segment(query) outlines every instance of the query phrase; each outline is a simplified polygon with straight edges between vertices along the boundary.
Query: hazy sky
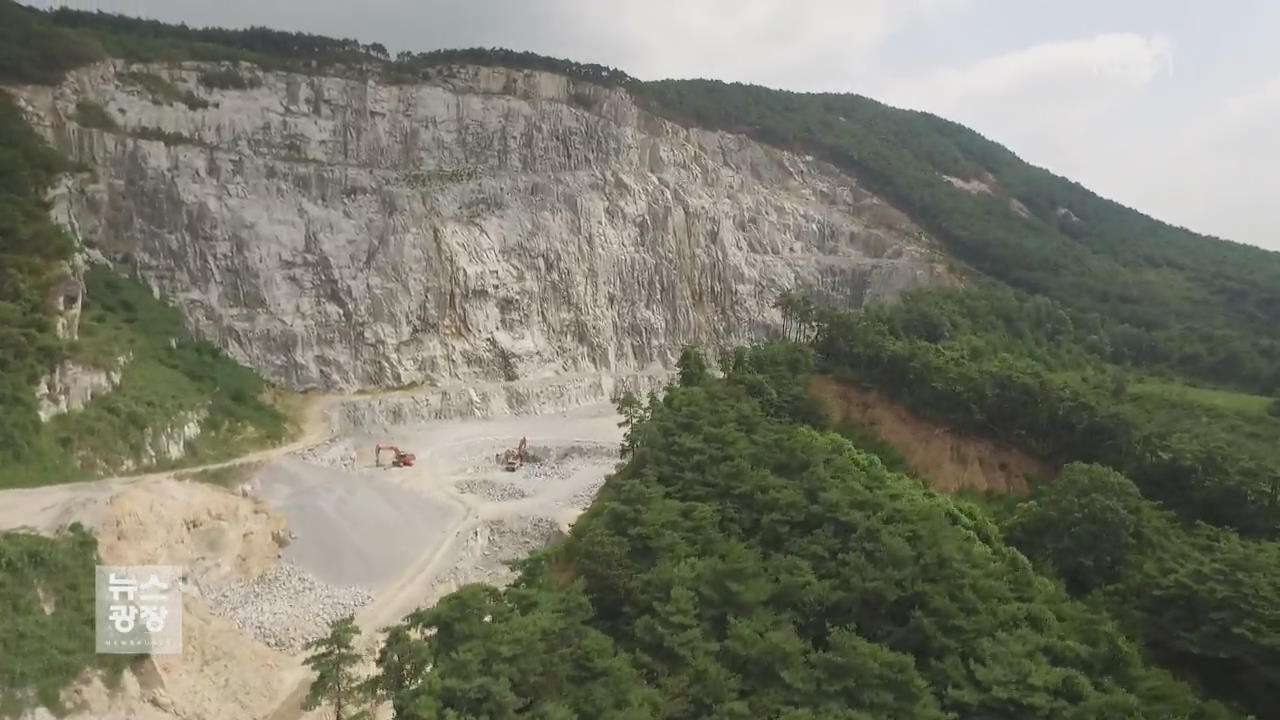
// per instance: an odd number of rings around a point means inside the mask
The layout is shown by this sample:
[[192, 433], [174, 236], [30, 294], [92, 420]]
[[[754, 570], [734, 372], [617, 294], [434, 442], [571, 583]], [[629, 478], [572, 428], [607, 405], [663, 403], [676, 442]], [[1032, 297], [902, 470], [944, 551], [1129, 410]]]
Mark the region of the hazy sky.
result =
[[[58, 4], [114, 10], [196, 25], [263, 25], [384, 42], [391, 50], [475, 46], [502, 46], [615, 66], [641, 78], [706, 77], [752, 82], [789, 89], [858, 92], [895, 105], [927, 110], [961, 122], [1010, 147], [1027, 160], [1077, 180], [1104, 195], [1169, 221], [1198, 231], [1280, 250], [1280, 44], [1280, 2], [1255, 0], [805, 0], [72, 0]], [[54, 0], [29, 0], [29, 4], [47, 6]]]

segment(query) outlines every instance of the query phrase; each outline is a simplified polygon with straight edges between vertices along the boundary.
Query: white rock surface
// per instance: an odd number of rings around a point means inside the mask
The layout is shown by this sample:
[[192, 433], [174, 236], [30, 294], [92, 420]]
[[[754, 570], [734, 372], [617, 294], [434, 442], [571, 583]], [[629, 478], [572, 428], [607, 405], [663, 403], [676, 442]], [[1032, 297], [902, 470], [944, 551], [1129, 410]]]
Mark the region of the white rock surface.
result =
[[293, 455], [300, 460], [312, 465], [349, 470], [355, 469], [357, 462], [357, 452], [354, 444], [350, 438], [333, 438], [320, 444], [302, 449]]
[[59, 414], [81, 409], [93, 399], [113, 390], [120, 385], [124, 366], [132, 359], [127, 356], [118, 359], [111, 369], [96, 368], [68, 360], [57, 363], [54, 372], [42, 379], [36, 390], [39, 416], [43, 422]]
[[351, 615], [372, 600], [372, 595], [366, 590], [356, 587], [337, 587], [326, 584], [293, 564], [281, 562], [252, 581], [232, 583], [208, 592], [204, 599], [214, 613], [227, 618], [237, 626], [273, 649], [292, 654], [301, 651], [307, 643], [327, 635], [332, 622]]
[[162, 461], [183, 459], [187, 452], [187, 444], [201, 435], [203, 422], [207, 416], [207, 410], [201, 409], [182, 413], [165, 425], [144, 428], [145, 440], [141, 456], [125, 462], [113, 469], [118, 472], [126, 472], [156, 464]]
[[[197, 65], [144, 67], [213, 102], [208, 110], [154, 104], [144, 92], [120, 81], [118, 61], [76, 71], [60, 87], [18, 89], [35, 125], [92, 171], [77, 175], [55, 194], [55, 214], [87, 244], [131, 266], [179, 305], [191, 325], [243, 362], [292, 387], [354, 388], [544, 377], [562, 373], [625, 372], [672, 364], [681, 344], [735, 345], [768, 332], [778, 324], [772, 302], [782, 290], [803, 289], [849, 307], [888, 300], [911, 288], [952, 278], [934, 244], [912, 221], [825, 163], [766, 147], [736, 135], [683, 128], [640, 110], [627, 94], [540, 72], [461, 66], [432, 84], [394, 85], [351, 79], [257, 72], [263, 86], [249, 91], [212, 91], [197, 84]], [[190, 137], [194, 144], [173, 145], [80, 127], [71, 118], [78, 100], [98, 101], [126, 131], [153, 128]]]
[[658, 371], [615, 376], [602, 373], [568, 375], [539, 380], [492, 383], [457, 384], [426, 390], [347, 399], [338, 405], [335, 421], [340, 432], [353, 432], [399, 425], [415, 425], [432, 420], [465, 419], [555, 413], [608, 402], [627, 391], [643, 395], [651, 391], [658, 392], [671, 380], [671, 373]]

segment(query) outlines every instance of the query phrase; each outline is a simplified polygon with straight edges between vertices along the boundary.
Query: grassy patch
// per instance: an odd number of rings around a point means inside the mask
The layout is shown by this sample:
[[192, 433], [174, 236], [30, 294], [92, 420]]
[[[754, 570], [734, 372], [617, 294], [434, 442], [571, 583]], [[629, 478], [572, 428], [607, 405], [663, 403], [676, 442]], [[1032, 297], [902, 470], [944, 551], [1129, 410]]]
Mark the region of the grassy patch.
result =
[[119, 131], [119, 127], [115, 120], [101, 104], [88, 100], [82, 100], [77, 103], [75, 112], [73, 116], [73, 120], [84, 127], [113, 132]]
[[65, 535], [55, 538], [19, 533], [0, 534], [0, 655], [0, 716], [13, 716], [39, 704], [61, 713], [60, 692], [86, 670], [105, 670], [109, 680], [117, 678], [135, 656], [94, 654], [94, 568], [97, 561], [97, 541], [80, 526], [74, 524]]
[[[289, 431], [286, 416], [269, 401], [272, 391], [258, 375], [232, 361], [209, 343], [193, 339], [184, 329], [179, 312], [154, 297], [144, 285], [97, 265], [87, 272], [80, 353], [103, 364], [131, 351], [134, 359], [124, 368], [119, 388], [90, 402], [84, 409], [57, 416], [41, 427], [35, 448], [24, 461], [7, 468], [0, 486], [24, 486], [83, 479], [86, 473], [112, 474], [129, 464], [142, 464], [144, 469], [161, 469], [229, 460], [247, 451], [283, 442]], [[173, 430], [198, 414], [202, 433], [185, 444], [186, 455], [178, 459], [153, 458], [164, 432]]]
[[154, 73], [139, 71], [121, 73], [118, 77], [120, 81], [141, 88], [149, 94], [152, 102], [158, 104], [166, 104], [181, 103], [193, 110], [201, 110], [209, 107], [210, 103], [189, 90], [179, 88], [170, 81]]
[[1260, 471], [1269, 478], [1272, 486], [1276, 483], [1276, 468], [1280, 467], [1280, 419], [1268, 415], [1269, 398], [1163, 382], [1143, 382], [1132, 385], [1121, 411], [1139, 425], [1154, 428], [1167, 437], [1182, 438], [1242, 460], [1253, 470]]
[[1211, 408], [1250, 415], [1265, 415], [1274, 399], [1263, 396], [1232, 391], [1197, 387], [1174, 382], [1152, 381], [1145, 381], [1129, 386], [1130, 391], [1138, 395], [1155, 398], [1172, 399], [1182, 403], [1196, 404]]

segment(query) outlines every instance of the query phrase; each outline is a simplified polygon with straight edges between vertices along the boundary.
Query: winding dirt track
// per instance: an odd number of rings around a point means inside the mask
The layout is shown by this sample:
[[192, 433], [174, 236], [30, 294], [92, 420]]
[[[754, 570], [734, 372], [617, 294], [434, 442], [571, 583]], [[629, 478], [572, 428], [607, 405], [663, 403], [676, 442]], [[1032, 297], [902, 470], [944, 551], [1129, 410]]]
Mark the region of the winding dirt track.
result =
[[66, 514], [68, 509], [108, 498], [130, 483], [178, 476], [183, 474], [271, 460], [322, 442], [332, 435], [332, 431], [327, 416], [330, 409], [348, 397], [335, 395], [311, 397], [301, 413], [301, 431], [298, 437], [286, 444], [249, 453], [229, 460], [192, 467], [112, 477], [89, 481], [0, 491], [0, 532], [26, 528], [43, 532], [56, 531], [58, 519]]

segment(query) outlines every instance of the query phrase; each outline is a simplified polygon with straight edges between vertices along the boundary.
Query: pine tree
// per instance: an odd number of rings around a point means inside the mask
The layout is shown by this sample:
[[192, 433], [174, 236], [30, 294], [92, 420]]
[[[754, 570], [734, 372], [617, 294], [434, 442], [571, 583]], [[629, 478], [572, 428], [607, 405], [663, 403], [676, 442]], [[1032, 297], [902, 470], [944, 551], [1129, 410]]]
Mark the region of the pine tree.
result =
[[305, 710], [313, 710], [325, 704], [332, 705], [335, 720], [365, 720], [371, 717], [367, 710], [360, 709], [350, 715], [363, 698], [355, 668], [361, 657], [354, 649], [354, 640], [359, 632], [352, 615], [332, 623], [329, 635], [311, 642], [305, 648], [313, 652], [304, 660], [305, 664], [318, 674], [311, 686], [303, 706]]
[[711, 376], [705, 356], [700, 348], [691, 345], [684, 347], [677, 364], [679, 380], [681, 386], [689, 387], [699, 385], [709, 380]]
[[631, 391], [627, 391], [615, 400], [615, 406], [622, 419], [617, 425], [625, 430], [624, 439], [620, 449], [620, 456], [626, 458], [636, 447], [636, 429], [647, 417], [649, 410], [642, 400]]

